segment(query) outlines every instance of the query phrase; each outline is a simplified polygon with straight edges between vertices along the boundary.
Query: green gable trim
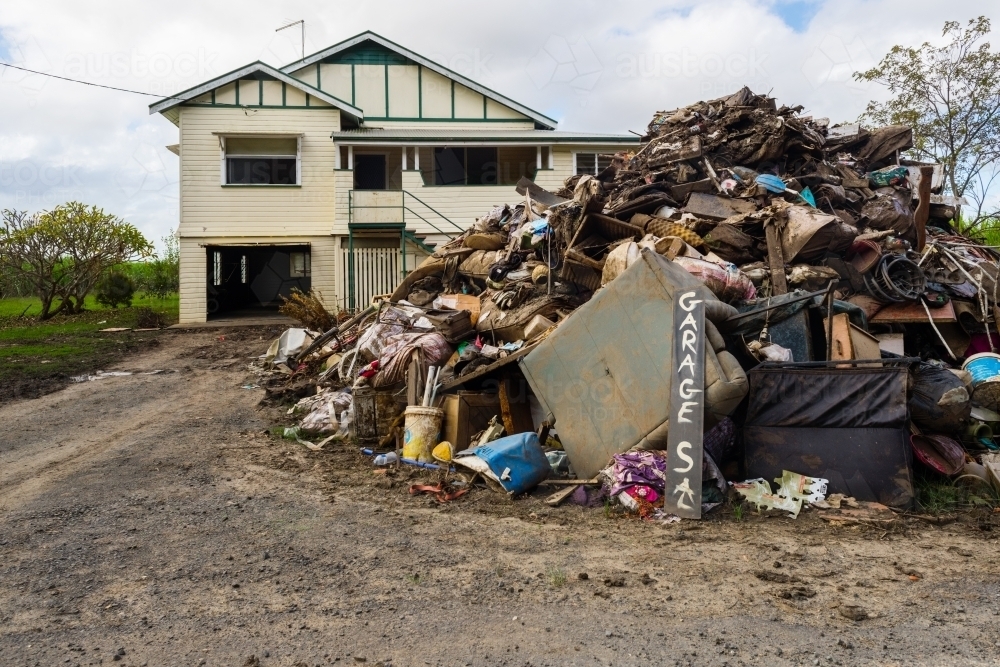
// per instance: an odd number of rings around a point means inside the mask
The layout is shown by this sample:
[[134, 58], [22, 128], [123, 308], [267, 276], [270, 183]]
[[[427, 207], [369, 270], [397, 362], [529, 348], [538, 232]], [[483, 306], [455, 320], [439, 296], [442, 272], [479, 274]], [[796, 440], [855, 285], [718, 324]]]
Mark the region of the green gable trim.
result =
[[373, 42], [369, 42], [356, 45], [336, 54], [323, 58], [320, 62], [331, 64], [402, 65], [417, 64], [400, 54]]
[[[350, 120], [363, 122], [364, 115], [362, 110], [301, 80], [275, 69], [264, 63], [258, 61], [237, 70], [233, 71], [187, 90], [149, 105], [150, 113], [160, 113], [167, 114], [173, 108], [184, 105], [204, 107], [220, 106], [282, 108], [287, 108], [287, 85], [301, 90], [309, 97], [320, 100], [345, 113]], [[257, 81], [274, 80], [281, 81], [283, 88], [283, 105], [264, 105], [262, 99], [258, 99], [255, 104], [247, 105], [240, 100], [239, 84], [242, 80]], [[234, 85], [234, 105], [219, 105], [216, 93], [217, 87]], [[196, 102], [198, 97], [212, 93], [210, 103]], [[325, 107], [312, 106], [295, 108], [309, 108], [324, 109]], [[259, 83], [257, 95], [261, 95], [261, 87]], [[311, 101], [307, 99], [307, 104], [311, 105]]]
[[[555, 129], [557, 121], [529, 108], [423, 56], [382, 37], [371, 31], [367, 31], [281, 67], [283, 72], [288, 73], [319, 62], [337, 62], [343, 57], [345, 62], [355, 63], [377, 61], [376, 64], [414, 64], [424, 67], [490, 98], [502, 105], [510, 108], [534, 121], [539, 129]], [[374, 56], [374, 52], [389, 52], [392, 56]]]

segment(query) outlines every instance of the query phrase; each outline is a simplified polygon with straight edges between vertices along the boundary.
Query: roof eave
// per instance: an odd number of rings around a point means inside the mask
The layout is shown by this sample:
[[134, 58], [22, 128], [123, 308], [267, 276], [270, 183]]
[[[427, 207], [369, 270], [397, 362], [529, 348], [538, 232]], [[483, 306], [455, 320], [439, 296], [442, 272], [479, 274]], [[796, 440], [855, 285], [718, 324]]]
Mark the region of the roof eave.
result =
[[450, 136], [432, 137], [365, 137], [361, 135], [344, 134], [335, 132], [331, 134], [331, 139], [336, 142], [340, 141], [361, 144], [407, 145], [426, 144], [471, 144], [478, 143], [499, 144], [543, 145], [554, 144], [594, 144], [603, 145], [626, 144], [639, 144], [638, 138], [624, 137], [538, 137], [537, 139], [528, 137], [509, 137], [495, 136], [473, 137]]
[[151, 115], [155, 113], [161, 113], [178, 106], [218, 87], [240, 79], [245, 76], [257, 72], [262, 72], [286, 84], [291, 85], [311, 95], [352, 116], [359, 122], [363, 122], [364, 115], [361, 109], [297, 79], [282, 71], [272, 67], [260, 61], [256, 61], [250, 64], [172, 96], [149, 105]]

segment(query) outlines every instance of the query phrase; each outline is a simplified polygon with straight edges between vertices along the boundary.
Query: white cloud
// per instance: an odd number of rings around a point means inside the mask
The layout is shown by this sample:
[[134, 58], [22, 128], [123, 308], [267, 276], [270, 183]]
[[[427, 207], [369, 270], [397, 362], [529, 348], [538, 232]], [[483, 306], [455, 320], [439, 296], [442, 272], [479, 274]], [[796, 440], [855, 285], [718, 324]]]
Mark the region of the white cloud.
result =
[[[276, 34], [274, 29], [293, 19], [307, 19], [307, 53], [369, 29], [442, 63], [558, 120], [562, 129], [619, 132], [644, 129], [654, 111], [725, 94], [746, 84], [758, 91], [771, 91], [782, 103], [803, 105], [808, 112], [838, 121], [855, 118], [870, 98], [884, 94], [877, 86], [860, 86], [849, 74], [878, 60], [891, 46], [939, 39], [942, 22], [998, 12], [977, 1], [827, 0], [803, 32], [792, 31], [765, 0], [709, 0], [698, 3], [670, 1], [655, 6], [636, 0], [617, 2], [546, 3], [517, 1], [475, 4], [445, 1], [360, 3], [352, 6], [247, 1], [234, 13], [223, 3], [181, 1], [165, 4], [105, 3], [99, 11], [85, 2], [6, 3], [0, 26], [2, 54], [31, 68], [164, 96], [259, 59], [278, 65], [300, 52], [299, 32], [293, 28]], [[163, 147], [177, 141], [177, 128], [161, 117], [148, 115], [147, 105], [155, 99], [9, 72], [0, 74], [0, 207], [43, 208], [73, 196], [129, 218], [151, 238], [160, 239], [177, 221], [177, 158]]]

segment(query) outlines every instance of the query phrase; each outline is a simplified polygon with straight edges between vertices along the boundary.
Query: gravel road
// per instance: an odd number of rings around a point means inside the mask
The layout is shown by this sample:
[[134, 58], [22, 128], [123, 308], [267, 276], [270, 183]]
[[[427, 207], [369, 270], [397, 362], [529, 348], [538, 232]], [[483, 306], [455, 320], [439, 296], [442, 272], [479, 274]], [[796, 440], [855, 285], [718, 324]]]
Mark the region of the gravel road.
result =
[[942, 526], [911, 519], [884, 526], [830, 525], [809, 511], [794, 521], [780, 516], [718, 517], [665, 527], [576, 507], [547, 508], [538, 497], [510, 501], [482, 489], [445, 506], [406, 493], [408, 479], [374, 475], [361, 457], [345, 446], [317, 453], [266, 434], [279, 412], [259, 406], [262, 391], [246, 388], [248, 358], [261, 353], [275, 332], [262, 329], [198, 330], [163, 333], [160, 346], [120, 364], [136, 374], [76, 384], [46, 397], [0, 404], [0, 665], [214, 665], [257, 667], [319, 665], [770, 665], [1000, 665], [1000, 517], [967, 516]]

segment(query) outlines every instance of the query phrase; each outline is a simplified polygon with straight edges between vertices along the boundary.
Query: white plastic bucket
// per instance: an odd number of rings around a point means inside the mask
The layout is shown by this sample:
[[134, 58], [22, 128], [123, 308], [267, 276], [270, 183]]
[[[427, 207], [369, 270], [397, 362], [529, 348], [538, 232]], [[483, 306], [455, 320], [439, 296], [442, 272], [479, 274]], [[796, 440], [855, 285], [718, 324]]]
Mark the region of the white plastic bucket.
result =
[[434, 462], [432, 451], [439, 441], [444, 412], [441, 408], [410, 406], [404, 411], [404, 437], [402, 457], [423, 462]]

